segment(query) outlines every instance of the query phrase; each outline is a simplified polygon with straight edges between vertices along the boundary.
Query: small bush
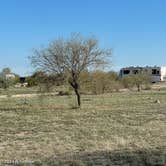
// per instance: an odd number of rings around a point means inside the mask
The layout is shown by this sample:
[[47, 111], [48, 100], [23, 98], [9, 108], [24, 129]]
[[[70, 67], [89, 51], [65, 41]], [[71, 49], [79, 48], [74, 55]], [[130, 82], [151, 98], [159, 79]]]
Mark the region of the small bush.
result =
[[130, 89], [134, 87], [136, 87], [139, 92], [144, 87], [150, 88], [150, 78], [148, 74], [144, 73], [139, 73], [137, 74], [131, 74], [124, 77], [121, 81], [124, 87]]
[[115, 91], [119, 91], [119, 90], [122, 86], [118, 78], [118, 76], [116, 72], [108, 72], [100, 71], [97, 71], [93, 72], [86, 72], [82, 73], [81, 77], [80, 78], [81, 86], [82, 84], [81, 90], [82, 94], [84, 92], [86, 94], [91, 92], [93, 94], [102, 94], [111, 92]]

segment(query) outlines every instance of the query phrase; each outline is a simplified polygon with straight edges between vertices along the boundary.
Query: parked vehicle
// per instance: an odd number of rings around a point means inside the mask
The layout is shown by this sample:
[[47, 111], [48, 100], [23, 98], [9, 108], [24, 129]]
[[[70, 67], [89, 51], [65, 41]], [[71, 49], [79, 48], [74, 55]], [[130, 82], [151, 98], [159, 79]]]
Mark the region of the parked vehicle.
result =
[[128, 75], [131, 74], [143, 73], [145, 73], [149, 74], [150, 78], [151, 78], [151, 82], [155, 83], [156, 82], [166, 81], [166, 67], [160, 67], [156, 66], [152, 67], [148, 66], [144, 67], [136, 67], [130, 66], [132, 67], [126, 67], [121, 69], [120, 72], [120, 77], [123, 78]]

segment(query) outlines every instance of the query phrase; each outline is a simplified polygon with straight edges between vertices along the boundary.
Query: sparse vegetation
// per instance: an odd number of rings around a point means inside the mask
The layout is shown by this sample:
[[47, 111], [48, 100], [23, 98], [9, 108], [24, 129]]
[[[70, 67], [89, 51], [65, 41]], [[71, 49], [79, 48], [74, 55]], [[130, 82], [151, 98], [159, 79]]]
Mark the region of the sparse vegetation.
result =
[[17, 74], [11, 73], [11, 69], [9, 68], [4, 68], [0, 73], [0, 88], [7, 89], [11, 86], [19, 82], [19, 76]]
[[[97, 165], [105, 164], [110, 165], [139, 165], [164, 165], [166, 154], [165, 155], [166, 148], [165, 139], [166, 135], [165, 128], [166, 127], [165, 123], [166, 115], [165, 110], [166, 106], [165, 101], [165, 95], [166, 91], [151, 90], [151, 91], [117, 93], [97, 95], [82, 95], [82, 101], [83, 103], [82, 108], [75, 111], [70, 105], [73, 101], [74, 96], [60, 96], [45, 94], [41, 104], [40, 98], [36, 96], [29, 97], [25, 99], [21, 97], [0, 98], [0, 122], [1, 120], [0, 131], [1, 135], [0, 142], [0, 160], [6, 160], [13, 159], [22, 160], [26, 159], [32, 161], [37, 161], [29, 165], [32, 165]], [[158, 100], [160, 103], [154, 102]]]
[[136, 74], [131, 74], [127, 76], [124, 77], [121, 81], [125, 88], [132, 89], [134, 87], [138, 88], [137, 89], [137, 91], [141, 91], [141, 90], [144, 86], [144, 89], [150, 89], [151, 83], [150, 76], [148, 74], [144, 73], [140, 73]]
[[80, 81], [82, 86], [81, 88], [82, 92], [87, 93], [91, 92], [91, 94], [101, 94], [108, 93], [116, 91], [119, 91], [122, 87], [121, 81], [120, 81], [117, 73], [112, 71], [110, 72], [106, 72], [98, 70], [97, 70], [93, 72], [83, 72], [80, 77]]

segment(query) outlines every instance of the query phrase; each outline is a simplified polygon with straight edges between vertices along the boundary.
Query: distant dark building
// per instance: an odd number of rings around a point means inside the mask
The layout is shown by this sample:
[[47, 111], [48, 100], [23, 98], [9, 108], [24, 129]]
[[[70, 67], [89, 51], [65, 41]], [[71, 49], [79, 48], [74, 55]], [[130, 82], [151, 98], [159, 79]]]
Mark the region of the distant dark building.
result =
[[20, 77], [20, 83], [22, 84], [26, 82], [26, 77]]

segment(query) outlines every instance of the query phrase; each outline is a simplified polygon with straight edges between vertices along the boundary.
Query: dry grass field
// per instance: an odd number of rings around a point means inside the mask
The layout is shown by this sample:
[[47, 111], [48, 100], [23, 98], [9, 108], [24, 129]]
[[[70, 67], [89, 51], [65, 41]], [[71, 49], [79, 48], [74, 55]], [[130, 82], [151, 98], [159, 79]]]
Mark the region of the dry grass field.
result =
[[0, 165], [13, 165], [22, 166], [26, 165], [57, 166], [62, 165], [79, 166], [85, 166], [102, 165], [106, 166], [117, 165], [137, 165], [166, 165], [166, 90], [157, 91], [153, 90], [151, 91], [135, 92], [125, 92], [100, 95], [86, 95], [82, 96], [82, 107], [76, 110], [74, 104], [75, 100], [74, 96], [42, 95], [25, 98], [13, 98], [9, 96], [6, 98], [0, 98]]

